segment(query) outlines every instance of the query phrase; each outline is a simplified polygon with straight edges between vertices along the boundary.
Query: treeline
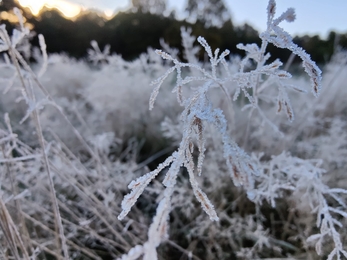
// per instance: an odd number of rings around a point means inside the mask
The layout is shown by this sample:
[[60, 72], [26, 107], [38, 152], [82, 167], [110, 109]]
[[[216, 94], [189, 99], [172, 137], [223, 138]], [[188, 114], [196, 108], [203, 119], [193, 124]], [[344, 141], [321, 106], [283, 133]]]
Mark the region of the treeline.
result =
[[[259, 33], [250, 26], [246, 24], [242, 26], [234, 26], [231, 21], [226, 21], [221, 28], [213, 27], [206, 28], [203, 23], [198, 21], [193, 24], [185, 21], [181, 21], [177, 20], [173, 17], [168, 17], [139, 10], [136, 12], [127, 12], [119, 13], [109, 20], [95, 12], [85, 12], [73, 21], [65, 18], [58, 10], [47, 10], [42, 11], [39, 17], [32, 16], [27, 10], [24, 10], [24, 14], [28, 23], [32, 24], [34, 32], [44, 34], [49, 53], [64, 52], [76, 58], [85, 57], [90, 44], [91, 40], [96, 40], [101, 48], [107, 44], [111, 44], [111, 51], [120, 54], [124, 59], [129, 60], [135, 59], [140, 54], [146, 51], [148, 47], [157, 48], [161, 48], [160, 43], [161, 38], [172, 47], [182, 49], [181, 45], [180, 28], [183, 26], [192, 28], [193, 34], [197, 36], [204, 36], [212, 48], [229, 49], [233, 54], [243, 53], [236, 48], [236, 44], [241, 43], [260, 43]], [[347, 47], [347, 34], [338, 35], [334, 32], [331, 32], [327, 39], [322, 39], [318, 36], [311, 37], [307, 36], [295, 38], [295, 42], [309, 52], [313, 59], [319, 63], [324, 63], [328, 61], [333, 53], [336, 46]], [[269, 46], [271, 52], [274, 58], [279, 58], [284, 61], [288, 58], [289, 52]], [[4, 10], [10, 6], [2, 6]], [[14, 26], [8, 23], [9, 28]]]

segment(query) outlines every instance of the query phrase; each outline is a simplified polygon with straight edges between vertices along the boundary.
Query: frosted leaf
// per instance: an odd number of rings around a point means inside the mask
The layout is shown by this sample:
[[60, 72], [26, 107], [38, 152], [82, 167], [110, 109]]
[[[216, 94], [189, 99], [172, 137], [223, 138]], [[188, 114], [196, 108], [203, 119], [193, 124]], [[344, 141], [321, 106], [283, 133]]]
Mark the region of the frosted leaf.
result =
[[241, 50], [243, 50], [251, 54], [256, 54], [254, 53], [258, 54], [259, 50], [259, 49], [258, 45], [254, 43], [250, 44], [247, 44], [245, 45], [241, 43], [240, 43], [236, 45], [237, 48]]
[[166, 174], [165, 179], [164, 177], [163, 184], [167, 187], [171, 187], [172, 189], [176, 183], [176, 178], [179, 172], [179, 168], [182, 167], [178, 159], [177, 161], [176, 155], [177, 157], [177, 152], [176, 152], [171, 156], [176, 159], [172, 164], [167, 173]]
[[122, 211], [118, 217], [119, 220], [122, 220], [127, 215], [131, 208], [136, 202], [147, 186], [155, 177], [159, 172], [158, 172], [152, 171], [154, 172], [147, 173], [146, 175], [139, 177], [136, 181], [132, 181], [127, 188], [132, 189], [131, 193], [127, 194], [124, 198], [122, 202]]
[[322, 235], [323, 234], [316, 234], [309, 236], [306, 241], [310, 243], [310, 242], [314, 242], [316, 240], [321, 239]]
[[164, 59], [169, 60], [173, 60], [171, 61], [175, 60], [172, 56], [167, 53], [160, 50], [158, 50], [154, 51]]
[[345, 218], [347, 218], [347, 212], [331, 207], [328, 207], [328, 210], [335, 213], [339, 214]]
[[204, 130], [204, 128], [203, 123], [201, 119], [197, 117], [195, 117], [193, 121], [193, 126], [194, 124], [197, 128], [198, 144], [199, 155], [198, 158], [197, 171], [199, 176], [200, 176], [202, 171], [202, 167], [205, 155], [204, 154], [206, 149], [205, 148], [205, 139], [203, 134]]
[[239, 49], [247, 52], [247, 56], [246, 56], [245, 60], [248, 60], [249, 58], [253, 59], [258, 62], [260, 62], [259, 57], [260, 59], [260, 50], [257, 44], [253, 43], [254, 44], [245, 44], [247, 45], [241, 44], [240, 43], [235, 46]]
[[215, 221], [219, 221], [219, 219], [216, 212], [215, 213], [214, 207], [210, 201], [207, 196], [199, 187], [194, 175], [194, 163], [191, 154], [187, 154], [187, 160], [185, 163], [189, 176], [189, 180], [193, 189], [194, 194], [197, 199], [200, 203], [203, 209], [209, 216], [211, 220]]
[[268, 16], [267, 21], [268, 27], [269, 27], [273, 19], [276, 12], [276, 4], [275, 0], [269, 0], [267, 8], [267, 12]]
[[283, 65], [283, 63], [279, 60], [277, 59], [268, 65], [264, 65], [263, 68], [271, 70], [275, 70], [279, 68], [279, 67]]
[[45, 72], [46, 72], [48, 63], [48, 57], [46, 49], [47, 48], [44, 37], [42, 34], [40, 34], [38, 35], [39, 41], [39, 43], [42, 54], [43, 59], [42, 66], [38, 74], [38, 77], [42, 77]]
[[173, 161], [173, 156], [169, 156], [163, 163], [159, 165], [157, 169], [144, 175], [133, 181], [128, 185], [128, 188], [133, 190], [130, 193], [125, 196], [122, 202], [122, 212], [119, 214], [118, 219], [121, 220], [128, 214], [131, 209], [131, 208], [136, 202], [139, 197], [150, 182], [166, 167]]
[[284, 105], [286, 109], [286, 113], [289, 120], [291, 123], [294, 119], [294, 115], [292, 107], [290, 103], [289, 104], [289, 100], [285, 100], [287, 101], [284, 101]]
[[279, 98], [277, 101], [277, 105], [278, 109], [277, 107], [277, 113], [280, 113], [282, 110], [282, 102]]
[[333, 189], [328, 189], [327, 192], [330, 193], [342, 193], [347, 194], [347, 190], [346, 189], [336, 188], [331, 188]]
[[267, 8], [268, 15], [273, 17], [275, 15], [276, 9], [276, 2], [273, 0], [269, 0]]
[[212, 203], [210, 201], [207, 196], [200, 188], [196, 186], [195, 188], [193, 187], [194, 194], [198, 200], [201, 204], [203, 209], [209, 216], [212, 221], [219, 221], [219, 219], [214, 209], [214, 207]]
[[[278, 21], [274, 21], [269, 23], [267, 31], [260, 34], [260, 37], [264, 40], [262, 41], [267, 41], [271, 43], [280, 48], [284, 48], [289, 49], [293, 53], [297, 55], [302, 59], [305, 72], [309, 75], [313, 94], [317, 97], [319, 95], [321, 88], [321, 71], [318, 67], [315, 62], [311, 60], [310, 56], [300, 47], [294, 43], [292, 38], [290, 35], [277, 25], [281, 19], [283, 19], [286, 17], [290, 20], [294, 14], [294, 10], [288, 9]], [[276, 34], [273, 36], [270, 34], [271, 30]]]
[[339, 221], [335, 219], [332, 219], [332, 223], [335, 225], [339, 226], [341, 229], [343, 226], [343, 224]]
[[281, 79], [289, 79], [293, 76], [291, 74], [285, 71], [280, 70], [276, 72], [276, 76], [277, 76]]
[[214, 57], [218, 57], [218, 55], [220, 50], [219, 48], [215, 49], [214, 56]]
[[239, 168], [239, 167], [232, 157], [233, 156], [229, 156], [227, 161], [227, 165], [234, 184], [236, 186], [242, 186], [244, 183], [243, 176]]
[[226, 57], [230, 54], [230, 51], [228, 50], [223, 51], [220, 55], [218, 61], [217, 59], [217, 63], [221, 62]]
[[15, 48], [18, 43], [22, 40], [24, 35], [23, 34], [22, 32], [16, 29], [14, 29], [12, 35], [11, 40], [13, 49], [14, 48]]
[[199, 36], [197, 40], [198, 40], [198, 41], [204, 48], [210, 58], [213, 59], [212, 51], [211, 48], [205, 39], [206, 38], [204, 38], [200, 36]]
[[290, 34], [285, 31], [281, 28], [277, 26], [272, 27], [272, 28], [276, 35], [277, 36], [272, 37], [274, 45], [275, 45], [280, 48], [286, 48], [290, 49], [293, 44], [293, 40]]
[[235, 92], [233, 97], [233, 101], [236, 101], [239, 96], [241, 92], [241, 88], [237, 88]]
[[296, 19], [296, 17], [295, 10], [292, 8], [288, 8], [287, 11], [286, 11], [283, 13], [277, 18], [273, 21], [273, 25], [277, 25], [283, 21], [292, 22]]
[[190, 180], [193, 190], [195, 196], [200, 203], [203, 209], [209, 216], [212, 221], [219, 221], [219, 219], [214, 209], [214, 207], [212, 203], [210, 201], [207, 196], [198, 186], [197, 181], [196, 181], [193, 173], [191, 172], [189, 173], [190, 179]]
[[177, 48], [173, 48], [168, 45], [170, 44], [168, 44], [164, 41], [165, 40], [161, 38], [160, 40], [160, 44], [162, 48], [165, 52], [170, 54], [174, 59], [178, 59], [179, 50]]
[[154, 105], [154, 103], [159, 93], [160, 88], [164, 81], [169, 75], [171, 73], [177, 68], [175, 67], [173, 67], [166, 71], [166, 72], [163, 76], [152, 82], [151, 85], [157, 85], [153, 90], [150, 97], [149, 106], [149, 110], [152, 110]]
[[303, 61], [303, 65], [310, 78], [312, 89], [313, 94], [317, 97], [320, 93], [321, 89], [321, 71], [313, 61], [308, 57]]
[[16, 7], [13, 9], [15, 15], [16, 15], [19, 21], [21, 29], [23, 30], [24, 28], [24, 22], [23, 17], [20, 10]]

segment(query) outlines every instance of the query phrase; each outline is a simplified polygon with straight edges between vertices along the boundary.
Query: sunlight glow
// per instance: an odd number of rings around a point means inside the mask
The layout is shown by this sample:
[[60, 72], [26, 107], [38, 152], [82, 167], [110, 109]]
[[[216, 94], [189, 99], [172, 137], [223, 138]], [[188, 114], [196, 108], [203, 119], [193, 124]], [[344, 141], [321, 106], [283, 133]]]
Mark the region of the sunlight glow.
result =
[[48, 8], [55, 8], [62, 12], [65, 16], [70, 18], [75, 16], [79, 14], [81, 10], [81, 8], [79, 5], [71, 3], [67, 1], [63, 0], [19, 0], [18, 2], [24, 7], [28, 7], [34, 15], [38, 15], [41, 9], [45, 6]]
[[104, 11], [105, 16], [109, 18], [110, 18], [114, 15], [114, 11], [110, 9], [108, 9]]

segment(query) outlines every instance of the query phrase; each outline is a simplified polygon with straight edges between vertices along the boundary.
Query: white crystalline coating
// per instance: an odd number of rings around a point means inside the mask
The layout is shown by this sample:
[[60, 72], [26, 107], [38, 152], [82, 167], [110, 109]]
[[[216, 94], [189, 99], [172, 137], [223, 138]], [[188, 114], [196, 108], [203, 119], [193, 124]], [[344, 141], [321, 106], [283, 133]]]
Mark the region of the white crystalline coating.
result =
[[110, 45], [107, 45], [105, 46], [103, 51], [102, 52], [98, 44], [95, 40], [92, 40], [90, 43], [92, 47], [92, 49], [88, 49], [87, 51], [88, 53], [88, 59], [93, 62], [94, 65], [108, 61], [111, 61], [112, 58], [110, 54]]
[[11, 39], [13, 49], [14, 48], [15, 48], [17, 44], [21, 41], [23, 37], [23, 33], [20, 31], [16, 29], [14, 29], [13, 32]]
[[[170, 167], [163, 181], [163, 183], [167, 188], [171, 188], [175, 186], [176, 182], [176, 178], [179, 172], [179, 168], [182, 166], [178, 160], [175, 160]], [[175, 153], [174, 152], [173, 157], [175, 157], [178, 155]]]
[[204, 37], [199, 36], [197, 40], [198, 40], [198, 41], [203, 47], [210, 58], [212, 59], [213, 57], [211, 48], [207, 42]]
[[173, 157], [171, 156], [164, 161], [164, 163], [160, 164], [157, 169], [144, 175], [133, 181], [129, 184], [128, 188], [133, 190], [131, 192], [124, 197], [121, 207], [122, 207], [122, 212], [119, 214], [118, 219], [120, 220], [124, 219], [131, 209], [131, 207], [135, 204], [137, 200], [143, 192], [144, 190], [151, 181], [165, 168], [173, 161]]
[[[300, 47], [294, 43], [292, 37], [288, 33], [278, 26], [280, 22], [285, 20], [290, 22], [295, 19], [295, 13], [294, 9], [290, 8], [285, 12], [277, 19], [273, 20], [273, 16], [269, 15], [268, 20], [268, 27], [266, 31], [260, 34], [260, 36], [263, 40], [271, 43], [280, 48], [284, 48], [289, 50], [300, 57], [302, 59], [305, 72], [309, 75], [311, 83], [312, 92], [316, 97], [320, 94], [321, 88], [321, 71], [318, 67], [315, 62], [311, 60], [310, 56]], [[269, 1], [269, 6], [272, 5]], [[275, 35], [270, 34], [275, 32]]]
[[192, 30], [189, 26], [189, 28], [181, 27], [182, 47], [184, 48], [183, 55], [184, 53], [184, 58], [191, 64], [197, 64], [199, 61], [197, 57], [197, 55], [201, 49], [200, 46], [194, 46], [195, 40], [196, 42], [196, 37], [192, 35]]
[[168, 60], [172, 60], [173, 62], [174, 58], [172, 56], [165, 52], [160, 50], [158, 50], [154, 51], [164, 59]]
[[269, 27], [273, 19], [276, 12], [276, 4], [275, 0], [269, 0], [267, 8], [267, 12], [268, 16], [267, 21], [268, 27]]
[[16, 15], [19, 21], [21, 29], [22, 28], [24, 28], [24, 22], [23, 17], [20, 10], [16, 7], [13, 9], [15, 15]]
[[144, 250], [143, 246], [139, 245], [137, 245], [129, 250], [128, 254], [122, 256], [121, 258], [117, 259], [118, 260], [137, 260], [142, 254], [143, 256]]
[[277, 156], [273, 156], [269, 162], [265, 162], [261, 164], [262, 171], [257, 180], [259, 184], [249, 197], [254, 203], [261, 204], [263, 200], [267, 200], [274, 208], [277, 199], [283, 196], [286, 193], [280, 192], [285, 190], [290, 191], [303, 200], [308, 200], [308, 205], [310, 205], [312, 212], [316, 214], [317, 218], [316, 225], [319, 230], [319, 234], [314, 234], [308, 237], [307, 242], [310, 244], [314, 243], [318, 254], [322, 253], [323, 244], [328, 236], [333, 242], [335, 247], [329, 255], [331, 260], [334, 256], [340, 257], [346, 254], [337, 229], [343, 227], [339, 217], [347, 218], [347, 213], [337, 207], [328, 206], [327, 197], [333, 198], [340, 206], [345, 208], [345, 203], [337, 194], [346, 194], [347, 191], [343, 189], [329, 189], [324, 183], [322, 179], [322, 174], [326, 171], [319, 167], [319, 160], [306, 160], [295, 157], [293, 157], [288, 153], [284, 152]]
[[220, 62], [221, 61], [230, 54], [230, 50], [226, 50], [222, 52], [219, 57], [217, 62]]
[[213, 205], [210, 201], [207, 196], [198, 186], [192, 185], [194, 193], [194, 194], [200, 203], [203, 209], [208, 215], [212, 221], [219, 221], [219, 219]]
[[152, 173], [149, 173], [144, 176], [142, 176], [135, 181], [133, 181], [129, 184], [129, 188], [133, 189], [130, 193], [125, 196], [122, 202], [122, 212], [119, 214], [118, 219], [121, 220], [128, 214], [131, 208], [136, 202], [138, 198], [139, 198], [146, 187], [150, 182], [156, 175], [154, 172], [150, 172]]
[[176, 69], [176, 67], [172, 67], [161, 77], [151, 83], [151, 85], [157, 85], [153, 91], [152, 92], [149, 103], [149, 109], [152, 110], [154, 105], [154, 103], [159, 93], [160, 88], [164, 81], [169, 75], [171, 73]]
[[253, 200], [256, 198], [256, 192], [254, 191], [248, 191], [247, 194], [247, 198], [252, 201]]
[[203, 209], [209, 216], [212, 221], [219, 221], [219, 219], [216, 212], [215, 212], [213, 204], [210, 201], [205, 193], [200, 189], [196, 180], [194, 174], [192, 167], [189, 164], [192, 162], [187, 161], [185, 165], [188, 171], [189, 175], [189, 179], [195, 196], [200, 203]]
[[173, 191], [173, 188], [169, 188], [164, 191], [164, 198], [160, 202], [157, 208], [156, 214], [150, 227], [148, 233], [148, 241], [144, 245], [144, 260], [148, 260], [157, 259], [157, 254], [156, 249], [160, 244], [162, 240], [167, 239], [168, 235], [168, 222], [169, 214], [171, 210], [171, 199]]
[[[161, 86], [171, 73], [176, 73], [176, 83], [173, 90], [180, 104], [183, 108], [180, 119], [182, 123], [181, 130], [182, 138], [177, 150], [169, 161], [165, 163], [165, 167], [171, 165], [163, 181], [165, 187], [164, 198], [160, 201], [155, 216], [148, 232], [148, 240], [143, 247], [144, 259], [157, 259], [156, 247], [167, 237], [168, 219], [171, 208], [171, 198], [181, 166], [185, 168], [189, 175], [189, 179], [195, 197], [211, 220], [218, 221], [219, 219], [212, 203], [198, 184], [197, 178], [203, 170], [206, 150], [205, 125], [212, 125], [221, 138], [221, 147], [228, 171], [235, 186], [241, 186], [247, 193], [248, 198], [258, 205], [266, 201], [275, 208], [277, 200], [289, 192], [295, 195], [305, 193], [304, 199], [309, 199], [307, 203], [317, 216], [317, 227], [320, 233], [309, 237], [308, 242], [314, 242], [318, 253], [321, 252], [324, 237], [330, 237], [333, 241], [335, 246], [328, 259], [347, 254], [343, 249], [341, 239], [337, 231], [343, 222], [338, 218], [347, 218], [347, 214], [342, 209], [330, 206], [325, 197], [329, 195], [343, 208], [345, 204], [339, 193], [347, 194], [344, 189], [330, 189], [321, 181], [321, 176], [324, 171], [317, 160], [303, 160], [292, 156], [285, 152], [266, 161], [262, 161], [249, 156], [231, 139], [227, 121], [223, 111], [210, 100], [209, 90], [220, 87], [224, 92], [228, 94], [228, 84], [233, 83], [231, 93], [236, 101], [242, 92], [246, 98], [245, 110], [256, 111], [262, 121], [261, 125], [268, 124], [276, 133], [280, 133], [279, 129], [266, 115], [262, 109], [263, 100], [273, 102], [279, 112], [284, 112], [291, 123], [294, 119], [294, 110], [287, 91], [289, 89], [305, 92], [302, 88], [287, 84], [292, 75], [280, 67], [284, 64], [279, 60], [269, 61], [271, 55], [265, 51], [269, 43], [281, 48], [287, 49], [302, 59], [304, 69], [310, 78], [312, 91], [316, 97], [319, 93], [321, 86], [321, 71], [306, 52], [294, 43], [292, 37], [278, 25], [284, 21], [291, 22], [295, 20], [295, 14], [294, 9], [289, 9], [276, 18], [276, 4], [275, 0], [270, 0], [268, 7], [268, 29], [260, 35], [262, 42], [260, 46], [253, 44], [237, 44], [238, 48], [246, 52], [245, 58], [241, 60], [238, 72], [231, 74], [225, 59], [229, 53], [228, 49], [222, 52], [218, 49], [212, 51], [211, 47], [203, 37], [198, 37], [198, 41], [209, 57], [209, 66], [202, 65], [194, 55], [190, 57], [187, 51], [185, 57], [189, 62], [182, 62], [178, 60], [178, 54], [174, 56], [162, 51], [155, 51], [159, 56], [173, 66], [151, 84], [155, 86], [150, 99], [150, 109], [152, 109], [159, 92]], [[133, 191], [125, 197], [122, 206], [123, 210], [119, 218], [125, 216], [148, 184], [163, 168], [158, 167], [159, 171], [149, 173], [132, 182], [129, 187]], [[196, 52], [192, 44], [194, 40], [189, 30], [182, 28], [181, 32], [185, 48]], [[261, 235], [259, 243], [268, 246], [269, 242], [266, 236]], [[275, 95], [271, 96], [274, 91], [262, 92], [275, 85], [276, 89]], [[264, 230], [260, 229], [256, 232], [263, 235]], [[221, 73], [220, 67], [228, 72]], [[181, 89], [190, 88], [186, 92]]]
[[289, 8], [277, 18], [273, 21], [273, 25], [277, 25], [276, 26], [283, 21], [292, 22], [296, 19], [295, 9], [291, 8]]
[[0, 27], [0, 52], [8, 51], [9, 47], [7, 43], [6, 38], [7, 33], [5, 24], [1, 24]]
[[44, 37], [42, 34], [40, 34], [38, 35], [40, 48], [41, 49], [42, 57], [43, 59], [41, 68], [38, 74], [38, 77], [42, 77], [46, 71], [47, 70], [48, 62], [48, 57], [46, 49], [48, 49], [47, 48]]

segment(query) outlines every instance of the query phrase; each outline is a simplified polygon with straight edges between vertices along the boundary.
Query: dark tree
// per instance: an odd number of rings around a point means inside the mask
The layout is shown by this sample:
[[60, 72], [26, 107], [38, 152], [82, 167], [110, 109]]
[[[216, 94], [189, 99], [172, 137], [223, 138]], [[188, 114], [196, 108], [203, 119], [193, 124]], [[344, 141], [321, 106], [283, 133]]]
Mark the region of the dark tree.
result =
[[193, 22], [197, 20], [202, 22], [207, 27], [213, 26], [220, 27], [227, 21], [231, 19], [230, 13], [223, 0], [188, 0], [187, 3], [186, 10], [188, 13], [188, 21], [193, 21]]
[[132, 0], [132, 4], [133, 8], [134, 11], [147, 12], [149, 12], [153, 14], [157, 14], [162, 15], [163, 13], [166, 9], [166, 0]]
[[12, 0], [2, 0], [2, 1], [0, 0], [0, 11], [8, 11], [13, 10], [14, 7], [19, 7], [19, 6], [16, 1]]

